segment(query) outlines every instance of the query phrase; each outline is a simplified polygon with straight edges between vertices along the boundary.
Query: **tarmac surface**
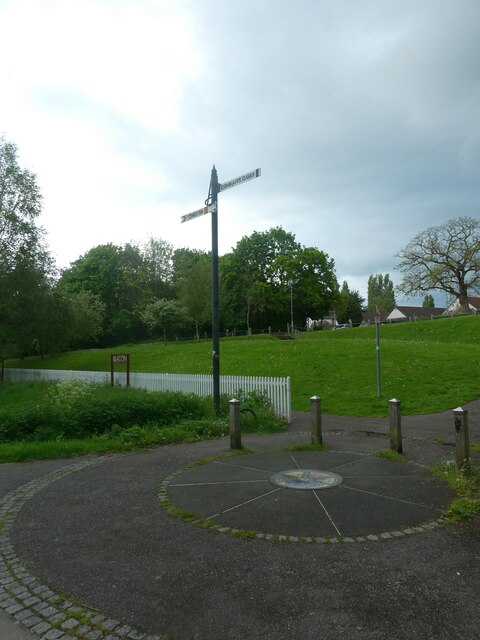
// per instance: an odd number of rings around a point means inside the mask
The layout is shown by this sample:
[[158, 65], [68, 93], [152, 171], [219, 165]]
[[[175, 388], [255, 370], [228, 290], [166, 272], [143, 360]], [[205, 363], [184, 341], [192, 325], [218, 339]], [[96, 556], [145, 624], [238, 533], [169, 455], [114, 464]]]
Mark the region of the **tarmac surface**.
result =
[[[454, 457], [454, 424], [451, 412], [402, 418], [403, 448], [409, 463], [381, 459], [372, 454], [389, 448], [386, 419], [363, 419], [323, 416], [325, 452], [285, 451], [291, 444], [309, 441], [309, 415], [296, 413], [287, 433], [243, 437], [243, 444], [255, 451], [250, 456], [220, 457], [229, 451], [228, 438], [160, 448], [145, 452], [30, 463], [0, 465], [0, 640], [69, 640], [76, 637], [91, 640], [172, 640], [324, 638], [328, 639], [478, 639], [480, 635], [480, 518], [444, 527], [442, 517], [453, 493], [425, 468]], [[321, 486], [300, 490], [272, 483], [272, 474], [287, 471], [295, 485], [308, 479], [302, 470], [309, 470]], [[469, 404], [471, 442], [480, 442], [480, 401]], [[341, 482], [332, 487], [331, 476], [320, 477], [318, 471], [340, 475]], [[193, 524], [184, 511], [195, 513]], [[478, 466], [480, 454], [471, 453]]]

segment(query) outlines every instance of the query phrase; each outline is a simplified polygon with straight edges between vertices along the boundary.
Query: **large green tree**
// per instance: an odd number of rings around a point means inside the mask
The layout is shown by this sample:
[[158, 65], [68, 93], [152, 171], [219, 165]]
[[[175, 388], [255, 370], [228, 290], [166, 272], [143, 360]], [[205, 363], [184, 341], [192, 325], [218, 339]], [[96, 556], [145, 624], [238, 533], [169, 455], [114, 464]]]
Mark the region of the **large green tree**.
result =
[[404, 276], [398, 288], [407, 295], [414, 295], [436, 290], [442, 291], [456, 297], [465, 313], [469, 312], [468, 296], [479, 290], [480, 282], [480, 218], [460, 217], [437, 226], [428, 228], [415, 236], [396, 256], [401, 259], [397, 266]]
[[182, 248], [174, 251], [173, 258], [173, 282], [178, 302], [186, 309], [190, 317], [194, 320], [196, 336], [199, 337], [201, 329], [211, 327], [212, 315], [212, 260], [210, 252]]
[[282, 329], [291, 321], [292, 309], [294, 322], [298, 326], [304, 326], [307, 317], [320, 318], [326, 314], [337, 296], [338, 286], [334, 270], [334, 262], [328, 255], [314, 247], [305, 247], [296, 241], [294, 234], [287, 232], [279, 226], [264, 232], [256, 232], [241, 239], [231, 253], [223, 256], [220, 262], [221, 283], [222, 287], [221, 308], [223, 322], [233, 328], [245, 327], [256, 329]]
[[367, 293], [368, 297], [367, 304], [367, 310], [382, 313], [390, 312], [396, 304], [395, 297], [394, 286], [389, 274], [388, 273], [384, 275], [380, 274], [370, 275], [368, 281], [368, 289]]
[[3, 355], [24, 355], [32, 353], [39, 341], [39, 335], [47, 319], [45, 314], [53, 284], [53, 262], [44, 242], [44, 231], [38, 224], [38, 218], [41, 212], [42, 200], [35, 174], [19, 166], [16, 145], [7, 141], [2, 137], [0, 141], [0, 347]]
[[349, 286], [347, 281], [344, 281], [336, 304], [336, 315], [338, 323], [343, 324], [351, 322], [353, 325], [360, 324], [362, 320], [363, 308], [365, 300], [357, 290], [350, 290]]
[[120, 247], [111, 243], [94, 247], [74, 262], [63, 273], [59, 283], [59, 289], [66, 294], [78, 294], [85, 292], [93, 294], [104, 306], [103, 344], [113, 344], [125, 341], [141, 339], [145, 336], [145, 327], [140, 314], [147, 304], [158, 297], [173, 297], [172, 270], [172, 246], [163, 241], [152, 238], [142, 246], [128, 243]]
[[162, 299], [149, 303], [142, 313], [142, 318], [150, 333], [154, 335], [159, 332], [162, 332], [165, 344], [167, 341], [167, 333], [174, 334], [177, 336], [181, 335], [185, 329], [191, 327], [192, 321], [185, 308], [180, 305], [177, 301], [173, 300]]

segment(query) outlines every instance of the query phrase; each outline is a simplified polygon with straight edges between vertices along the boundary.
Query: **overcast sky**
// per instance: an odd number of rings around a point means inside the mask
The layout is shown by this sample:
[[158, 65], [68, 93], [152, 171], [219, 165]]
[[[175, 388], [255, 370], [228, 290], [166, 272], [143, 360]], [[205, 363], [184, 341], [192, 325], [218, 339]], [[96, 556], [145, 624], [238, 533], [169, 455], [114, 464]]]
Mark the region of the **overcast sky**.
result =
[[369, 274], [389, 272], [398, 285], [395, 255], [417, 232], [458, 216], [480, 216], [480, 0], [133, 0], [0, 0], [0, 134], [18, 145], [20, 165], [36, 172], [45, 203], [41, 223], [48, 231], [48, 245], [62, 268], [98, 244], [147, 240], [148, 236], [159, 237], [178, 247], [211, 249], [210, 215], [180, 224], [181, 216], [204, 205], [213, 163], [221, 183], [261, 166], [263, 176], [219, 195], [219, 253], [228, 252], [243, 236], [279, 225], [295, 234], [298, 242], [324, 250], [335, 260], [337, 277], [365, 294]]

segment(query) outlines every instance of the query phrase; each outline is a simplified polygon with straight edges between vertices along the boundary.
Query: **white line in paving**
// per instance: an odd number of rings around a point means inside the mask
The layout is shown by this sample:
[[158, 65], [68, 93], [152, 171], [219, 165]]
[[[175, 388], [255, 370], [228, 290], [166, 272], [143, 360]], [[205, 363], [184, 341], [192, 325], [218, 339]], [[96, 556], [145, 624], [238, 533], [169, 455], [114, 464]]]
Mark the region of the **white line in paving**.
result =
[[268, 477], [267, 479], [255, 480], [250, 480], [228, 481], [206, 482], [189, 483], [185, 483], [171, 484], [168, 486], [173, 487], [190, 487], [194, 486], [215, 485], [237, 484], [254, 483], [264, 483], [269, 482]]
[[323, 509], [333, 527], [334, 527], [338, 535], [341, 535], [341, 533], [337, 527], [335, 523], [331, 517], [323, 503], [317, 494], [315, 490], [312, 491]]
[[300, 469], [300, 466], [299, 465], [292, 454], [291, 452], [290, 455], [290, 456], [295, 464], [296, 464], [297, 468]]
[[364, 490], [346, 486], [344, 483], [341, 487], [350, 490], [360, 492], [374, 496], [403, 503], [425, 508], [431, 510], [437, 511], [442, 514], [443, 510], [438, 508], [423, 504], [424, 503], [418, 503], [398, 498]]
[[373, 457], [370, 453], [369, 455], [367, 455], [343, 464], [331, 467], [329, 467], [329, 470], [339, 469], [340, 468], [354, 464], [355, 464], [360, 461]]
[[280, 488], [278, 488], [263, 494], [252, 499], [241, 503], [230, 508], [208, 517], [207, 520], [212, 519], [226, 513], [246, 505], [267, 496], [278, 491], [280, 491]]
[[239, 468], [267, 473], [270, 475], [272, 474], [272, 471], [258, 468], [250, 467], [249, 466], [236, 464], [234, 465], [222, 462], [223, 461], [213, 461], [214, 464], [219, 464], [230, 467]]

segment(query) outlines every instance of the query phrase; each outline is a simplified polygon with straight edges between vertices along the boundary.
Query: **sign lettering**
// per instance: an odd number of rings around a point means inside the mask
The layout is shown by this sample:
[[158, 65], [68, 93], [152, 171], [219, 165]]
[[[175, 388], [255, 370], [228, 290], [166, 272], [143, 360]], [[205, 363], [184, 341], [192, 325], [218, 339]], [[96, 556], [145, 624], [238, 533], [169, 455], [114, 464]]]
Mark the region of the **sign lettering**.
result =
[[261, 175], [261, 170], [262, 169], [258, 168], [238, 177], [228, 181], [220, 184], [220, 192], [237, 186], [245, 182], [258, 177]]

